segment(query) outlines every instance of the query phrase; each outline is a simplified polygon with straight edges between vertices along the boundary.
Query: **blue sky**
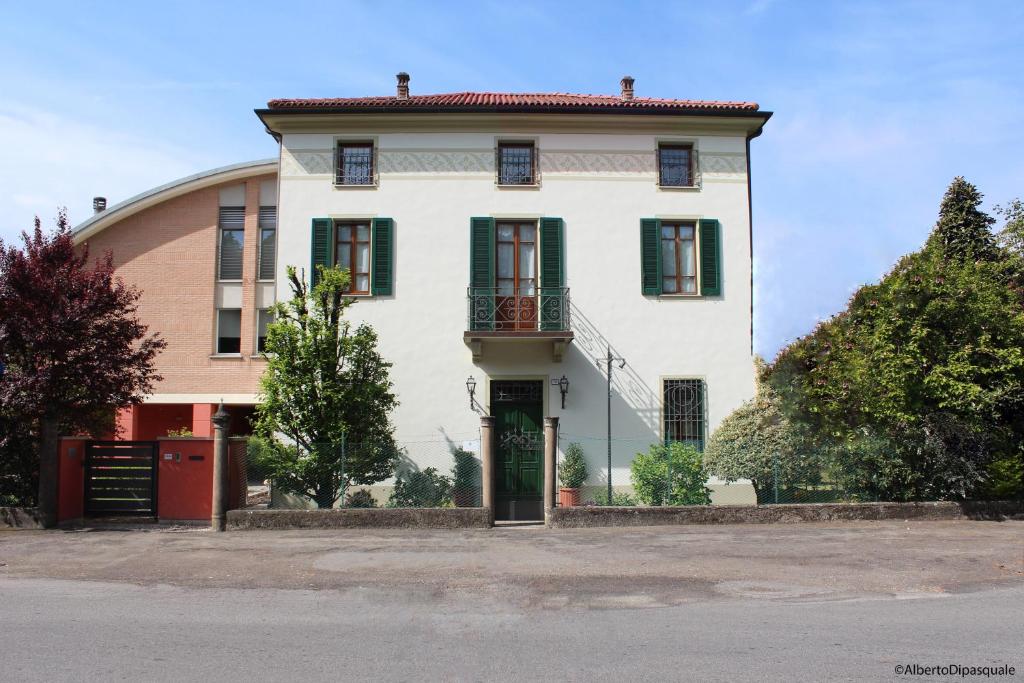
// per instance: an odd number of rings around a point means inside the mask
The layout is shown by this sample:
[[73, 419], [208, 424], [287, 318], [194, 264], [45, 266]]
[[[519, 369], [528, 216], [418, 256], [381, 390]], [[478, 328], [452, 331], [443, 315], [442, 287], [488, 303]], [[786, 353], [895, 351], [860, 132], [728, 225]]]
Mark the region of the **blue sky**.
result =
[[195, 171], [276, 153], [251, 111], [273, 97], [391, 94], [396, 71], [410, 71], [414, 93], [469, 90], [615, 93], [623, 73], [635, 76], [637, 96], [754, 100], [776, 115], [753, 145], [756, 351], [766, 356], [842, 307], [856, 286], [879, 278], [900, 255], [918, 247], [930, 231], [942, 193], [953, 176], [964, 175], [985, 193], [988, 207], [1024, 195], [1024, 2], [803, 2], [775, 0], [728, 2], [431, 2], [250, 2], [84, 3], [4, 1], [0, 29], [0, 201], [0, 239], [11, 240], [38, 214], [48, 223], [59, 206], [67, 206], [75, 223], [89, 216], [92, 195], [105, 195], [112, 202]]

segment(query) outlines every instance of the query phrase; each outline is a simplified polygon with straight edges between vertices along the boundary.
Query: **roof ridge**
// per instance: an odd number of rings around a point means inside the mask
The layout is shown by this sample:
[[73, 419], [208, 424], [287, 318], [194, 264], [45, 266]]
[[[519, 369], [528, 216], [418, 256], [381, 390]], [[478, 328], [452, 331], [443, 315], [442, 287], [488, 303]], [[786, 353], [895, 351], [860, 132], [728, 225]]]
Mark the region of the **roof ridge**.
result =
[[605, 107], [617, 106], [627, 109], [641, 109], [645, 107], [655, 107], [661, 109], [687, 109], [760, 110], [756, 102], [742, 101], [641, 97], [624, 99], [619, 95], [607, 94], [553, 92], [529, 92], [459, 91], [446, 93], [411, 94], [402, 98], [391, 95], [321, 98], [284, 98], [272, 99], [267, 103], [269, 108], [305, 108], [350, 106], [355, 107], [372, 106], [401, 108], [407, 110], [411, 107], [432, 105], [456, 108], [465, 107], [535, 107], [543, 109], [570, 109], [590, 104]]

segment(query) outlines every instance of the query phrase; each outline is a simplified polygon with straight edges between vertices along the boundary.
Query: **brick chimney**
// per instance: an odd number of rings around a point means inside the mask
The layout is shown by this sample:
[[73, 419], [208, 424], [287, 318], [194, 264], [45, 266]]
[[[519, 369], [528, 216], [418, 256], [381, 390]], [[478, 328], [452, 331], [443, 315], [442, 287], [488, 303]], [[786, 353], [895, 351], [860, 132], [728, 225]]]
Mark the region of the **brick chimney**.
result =
[[106, 210], [107, 205], [107, 201], [105, 197], [99, 197], [93, 197], [93, 205], [94, 213], [98, 214]]
[[397, 81], [397, 99], [402, 100], [407, 100], [409, 97], [409, 83], [410, 77], [408, 73], [404, 72], [401, 72], [396, 75]]
[[622, 78], [620, 83], [621, 87], [621, 101], [632, 101], [634, 94], [634, 78], [628, 75], [627, 75]]

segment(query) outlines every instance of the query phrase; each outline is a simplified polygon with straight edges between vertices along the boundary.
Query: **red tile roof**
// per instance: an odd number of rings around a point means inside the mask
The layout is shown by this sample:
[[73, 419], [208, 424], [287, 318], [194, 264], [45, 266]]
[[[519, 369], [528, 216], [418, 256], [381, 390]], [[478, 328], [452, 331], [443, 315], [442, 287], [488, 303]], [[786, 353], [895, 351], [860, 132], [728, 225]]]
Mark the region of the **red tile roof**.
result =
[[305, 109], [328, 110], [442, 111], [573, 111], [628, 110], [672, 112], [703, 111], [729, 111], [756, 112], [759, 108], [757, 103], [743, 102], [642, 98], [624, 100], [617, 96], [557, 93], [493, 93], [462, 92], [430, 95], [411, 95], [406, 99], [389, 96], [345, 98], [299, 99], [275, 99], [268, 102], [269, 110], [301, 110]]

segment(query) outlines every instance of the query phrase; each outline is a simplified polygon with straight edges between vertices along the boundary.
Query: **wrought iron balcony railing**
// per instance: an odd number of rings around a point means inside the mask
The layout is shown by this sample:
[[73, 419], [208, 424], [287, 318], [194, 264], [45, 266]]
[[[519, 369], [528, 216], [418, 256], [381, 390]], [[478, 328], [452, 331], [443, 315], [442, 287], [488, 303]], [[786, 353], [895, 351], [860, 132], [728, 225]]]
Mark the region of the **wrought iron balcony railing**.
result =
[[531, 288], [527, 293], [504, 287], [481, 288], [471, 287], [467, 289], [468, 307], [468, 331], [518, 332], [568, 332], [570, 328], [569, 288]]

